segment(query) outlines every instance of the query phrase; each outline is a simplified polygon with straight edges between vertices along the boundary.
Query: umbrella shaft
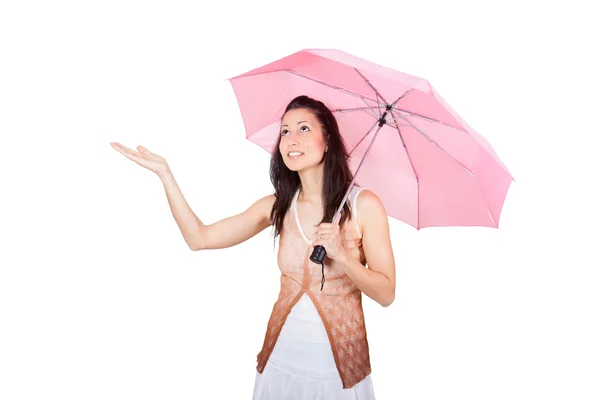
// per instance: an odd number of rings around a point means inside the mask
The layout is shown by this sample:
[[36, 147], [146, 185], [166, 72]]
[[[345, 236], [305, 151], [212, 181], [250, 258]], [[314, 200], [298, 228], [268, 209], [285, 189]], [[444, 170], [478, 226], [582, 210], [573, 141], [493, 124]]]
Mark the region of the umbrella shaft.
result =
[[352, 180], [346, 193], [333, 218], [332, 223], [337, 224], [339, 220], [340, 215], [344, 205], [348, 197], [354, 183], [358, 175], [358, 173], [376, 138], [381, 128], [385, 123], [385, 117], [388, 112], [387, 109], [380, 119], [371, 127], [367, 133], [367, 135], [371, 132], [376, 125], [378, 125], [377, 129], [369, 145], [358, 166], [355, 172]]
[[389, 112], [392, 108], [391, 104], [386, 106], [386, 110], [383, 114], [378, 121], [379, 121], [379, 127], [382, 127], [386, 122], [385, 118]]

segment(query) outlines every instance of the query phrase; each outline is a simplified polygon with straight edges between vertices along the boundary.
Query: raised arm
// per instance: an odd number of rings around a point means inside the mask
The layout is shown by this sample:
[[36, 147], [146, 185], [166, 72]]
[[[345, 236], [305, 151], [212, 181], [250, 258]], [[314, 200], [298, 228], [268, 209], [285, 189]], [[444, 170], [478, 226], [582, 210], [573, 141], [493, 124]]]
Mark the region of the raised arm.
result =
[[274, 195], [268, 195], [258, 200], [243, 212], [208, 225], [204, 224], [194, 213], [187, 203], [172, 174], [167, 173], [159, 177], [161, 177], [172, 213], [181, 231], [184, 238], [190, 249], [195, 251], [202, 250], [227, 248], [241, 243], [251, 238], [271, 225], [270, 220], [270, 213], [275, 199]]
[[206, 226], [196, 215], [186, 201], [165, 159], [159, 155], [151, 152], [143, 146], [138, 146], [136, 151], [116, 142], [111, 142], [111, 146], [125, 156], [140, 165], [156, 173], [163, 184], [173, 216], [189, 248], [193, 250], [216, 249], [230, 247], [246, 241], [266, 228], [270, 225], [270, 213], [275, 200], [275, 195], [268, 195], [258, 200], [242, 213], [219, 221]]
[[266, 228], [271, 225], [270, 220], [270, 212], [275, 199], [274, 195], [268, 195], [258, 200], [242, 213], [226, 218], [209, 225], [202, 225], [198, 235], [194, 236], [189, 247], [193, 250], [217, 249], [230, 247], [241, 243], [253, 237]]

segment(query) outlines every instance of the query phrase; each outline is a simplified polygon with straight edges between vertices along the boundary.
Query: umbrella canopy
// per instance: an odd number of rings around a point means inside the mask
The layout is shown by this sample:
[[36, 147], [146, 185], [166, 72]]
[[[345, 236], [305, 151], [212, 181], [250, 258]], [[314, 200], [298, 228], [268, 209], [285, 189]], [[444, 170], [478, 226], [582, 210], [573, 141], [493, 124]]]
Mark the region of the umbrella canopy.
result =
[[357, 184], [373, 191], [383, 202], [388, 215], [409, 224], [417, 229], [434, 226], [483, 226], [498, 227], [501, 212], [508, 188], [514, 179], [485, 138], [476, 132], [448, 105], [427, 80], [384, 67], [338, 50], [328, 49], [303, 50], [238, 76], [229, 79], [238, 101], [246, 131], [246, 137], [270, 153], [276, 151], [281, 119], [286, 106], [295, 96], [306, 95], [321, 101], [334, 113], [350, 156], [349, 163]]

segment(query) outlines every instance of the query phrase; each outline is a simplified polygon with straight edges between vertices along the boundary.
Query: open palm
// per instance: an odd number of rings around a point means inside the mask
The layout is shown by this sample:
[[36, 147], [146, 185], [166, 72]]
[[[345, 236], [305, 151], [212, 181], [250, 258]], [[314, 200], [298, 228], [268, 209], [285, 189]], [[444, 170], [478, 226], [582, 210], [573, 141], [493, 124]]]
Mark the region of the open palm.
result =
[[137, 151], [131, 149], [117, 142], [110, 142], [111, 146], [116, 150], [131, 160], [144, 167], [160, 175], [168, 170], [168, 165], [165, 159], [159, 155], [151, 152], [141, 145], [137, 146]]

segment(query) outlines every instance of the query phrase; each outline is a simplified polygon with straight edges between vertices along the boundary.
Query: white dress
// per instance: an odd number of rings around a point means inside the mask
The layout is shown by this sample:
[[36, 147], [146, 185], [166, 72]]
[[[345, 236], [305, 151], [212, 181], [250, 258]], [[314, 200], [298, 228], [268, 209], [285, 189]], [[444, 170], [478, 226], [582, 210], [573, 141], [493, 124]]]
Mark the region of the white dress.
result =
[[370, 375], [348, 390], [343, 388], [340, 376], [335, 364], [331, 347], [324, 325], [310, 297], [304, 294], [295, 305], [288, 316], [262, 374], [256, 371], [256, 377], [253, 396], [254, 400], [375, 400], [374, 391]]

